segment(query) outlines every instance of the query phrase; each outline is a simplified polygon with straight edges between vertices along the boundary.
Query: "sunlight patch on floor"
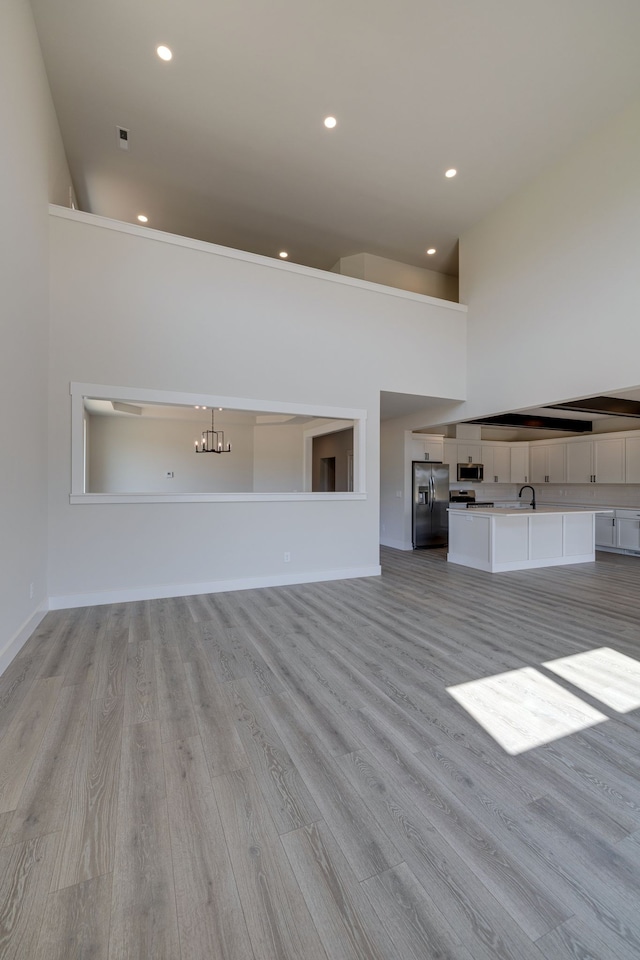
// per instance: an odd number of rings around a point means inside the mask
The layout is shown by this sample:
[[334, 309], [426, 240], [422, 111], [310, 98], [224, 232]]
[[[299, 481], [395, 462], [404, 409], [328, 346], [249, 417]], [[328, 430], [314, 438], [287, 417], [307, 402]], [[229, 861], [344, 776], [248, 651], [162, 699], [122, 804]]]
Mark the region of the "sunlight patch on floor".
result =
[[548, 669], [607, 706], [619, 712], [627, 712], [640, 707], [640, 662], [608, 647], [603, 647], [551, 661], [542, 664]]
[[450, 695], [510, 754], [518, 754], [604, 721], [608, 718], [532, 667], [526, 667], [447, 688]]

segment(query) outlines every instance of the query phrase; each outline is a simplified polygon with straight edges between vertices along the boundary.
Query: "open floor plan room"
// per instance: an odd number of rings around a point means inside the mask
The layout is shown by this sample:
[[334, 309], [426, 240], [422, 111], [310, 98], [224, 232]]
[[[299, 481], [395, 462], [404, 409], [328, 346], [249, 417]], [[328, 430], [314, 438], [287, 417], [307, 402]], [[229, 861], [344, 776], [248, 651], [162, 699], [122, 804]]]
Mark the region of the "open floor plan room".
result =
[[442, 550], [408, 552], [383, 550], [383, 577], [50, 612], [0, 679], [0, 952], [4, 960], [67, 960], [71, 957], [214, 960], [562, 960], [575, 957], [626, 960], [640, 956], [640, 758], [638, 754], [640, 566], [635, 558], [601, 553], [595, 563], [492, 575], [446, 563]]

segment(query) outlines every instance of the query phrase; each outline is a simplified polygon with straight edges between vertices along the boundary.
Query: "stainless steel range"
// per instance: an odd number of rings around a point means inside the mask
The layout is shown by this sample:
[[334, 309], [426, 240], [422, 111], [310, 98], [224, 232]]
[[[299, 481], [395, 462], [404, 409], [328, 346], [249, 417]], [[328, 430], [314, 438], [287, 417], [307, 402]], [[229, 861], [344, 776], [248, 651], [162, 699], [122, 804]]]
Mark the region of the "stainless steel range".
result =
[[493, 507], [494, 503], [490, 501], [476, 501], [476, 494], [474, 490], [460, 490], [456, 491], [450, 491], [450, 505], [456, 507], [464, 509], [482, 508]]

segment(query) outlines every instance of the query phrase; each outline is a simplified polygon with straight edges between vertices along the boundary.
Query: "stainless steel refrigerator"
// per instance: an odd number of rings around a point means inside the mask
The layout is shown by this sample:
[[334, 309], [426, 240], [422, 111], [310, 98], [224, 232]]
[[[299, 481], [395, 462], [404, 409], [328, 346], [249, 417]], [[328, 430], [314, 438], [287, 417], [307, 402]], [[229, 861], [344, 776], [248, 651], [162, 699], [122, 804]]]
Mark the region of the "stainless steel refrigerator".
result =
[[414, 548], [446, 546], [448, 541], [449, 474], [449, 466], [443, 463], [420, 461], [413, 461], [413, 506], [412, 539]]

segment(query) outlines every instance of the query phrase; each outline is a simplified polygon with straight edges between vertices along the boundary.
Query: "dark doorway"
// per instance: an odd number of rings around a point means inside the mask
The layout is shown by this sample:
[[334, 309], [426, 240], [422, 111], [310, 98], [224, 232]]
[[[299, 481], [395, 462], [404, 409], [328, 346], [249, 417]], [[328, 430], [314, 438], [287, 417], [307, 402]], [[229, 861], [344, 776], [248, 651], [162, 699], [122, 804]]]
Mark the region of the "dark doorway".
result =
[[313, 438], [312, 459], [312, 492], [345, 492], [353, 489], [353, 481], [352, 477], [354, 433], [352, 426], [350, 428], [320, 435]]
[[320, 459], [320, 488], [321, 492], [335, 492], [336, 488], [336, 457], [325, 457]]

